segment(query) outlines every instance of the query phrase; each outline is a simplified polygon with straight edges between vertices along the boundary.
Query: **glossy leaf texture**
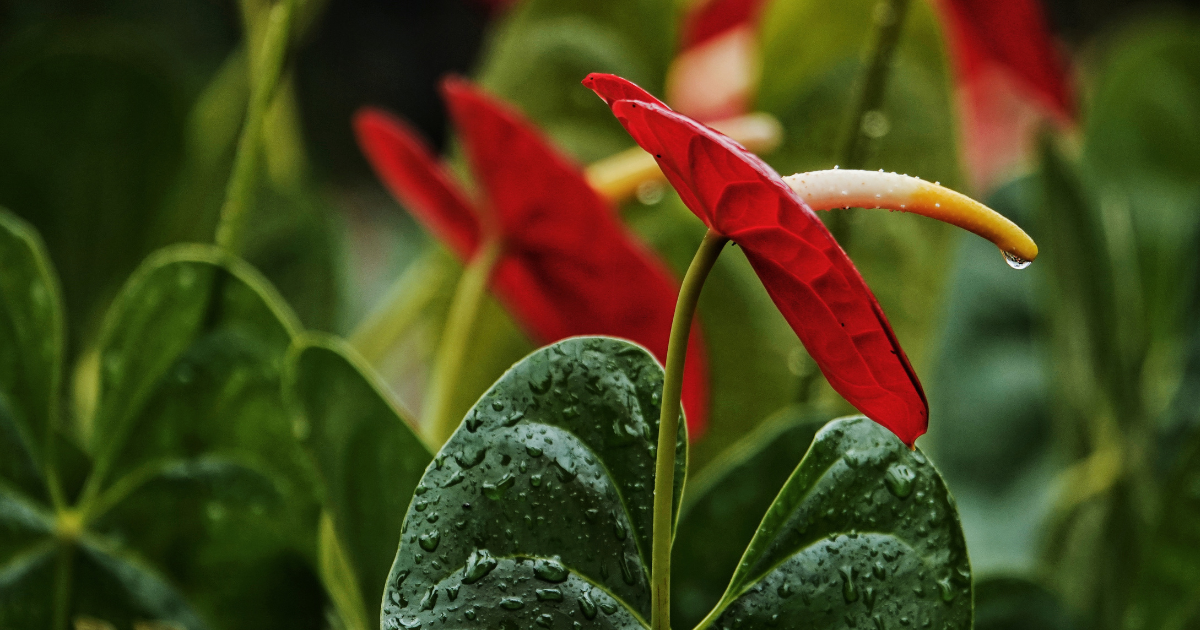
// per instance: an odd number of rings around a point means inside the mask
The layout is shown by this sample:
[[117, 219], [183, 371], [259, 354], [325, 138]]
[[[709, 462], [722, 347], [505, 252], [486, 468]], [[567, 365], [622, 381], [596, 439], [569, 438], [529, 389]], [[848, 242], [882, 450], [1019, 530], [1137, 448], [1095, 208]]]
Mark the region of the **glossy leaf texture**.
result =
[[967, 630], [972, 625], [972, 585], [969, 561], [955, 506], [939, 474], [919, 450], [910, 450], [885, 429], [862, 416], [834, 420], [818, 432], [811, 447], [772, 504], [741, 561], [719, 606], [700, 627], [732, 628], [799, 628], [890, 627], [894, 624]]
[[691, 479], [682, 507], [672, 553], [672, 620], [677, 627], [694, 628], [720, 599], [747, 546], [753, 538], [764, 515], [828, 418], [812, 414], [800, 406], [792, 406], [773, 414], [752, 433], [730, 446], [703, 471]]
[[341, 610], [343, 617], [366, 620], [373, 626], [405, 514], [415, 490], [432, 456], [368, 367], [342, 341], [330, 336], [308, 334], [298, 338], [289, 359], [285, 390], [297, 416], [298, 435], [315, 460], [325, 509], [330, 518], [334, 539], [322, 544], [321, 555], [343, 553], [351, 572], [340, 580], [326, 573], [324, 577], [329, 592], [348, 592], [350, 610]]
[[[85, 454], [66, 436], [55, 442], [55, 457], [46, 461], [47, 490], [26, 493], [5, 468], [0, 484], [0, 620], [15, 627], [49, 627], [55, 614], [70, 622], [87, 616], [126, 627], [135, 620], [157, 620], [187, 628], [250, 628], [284, 622], [300, 628], [320, 617], [324, 596], [309, 567], [316, 514], [306, 462], [294, 443], [290, 418], [283, 412], [278, 374], [294, 329], [293, 318], [262, 278], [236, 259], [206, 245], [167, 249], [147, 260], [113, 302], [94, 369], [81, 368], [79, 396], [96, 395], [94, 404], [80, 407], [84, 420], [69, 432], [92, 437]], [[24, 285], [54, 285], [53, 275], [39, 246], [14, 218], [4, 215], [4, 260], [17, 261], [24, 250], [36, 260], [6, 269], [42, 269]], [[6, 423], [0, 438], [5, 453], [27, 451]], [[15, 354], [16, 346], [0, 347], [5, 365], [38, 358]], [[4, 321], [19, 321], [10, 313], [27, 308], [16, 298], [3, 302]], [[52, 292], [47, 295], [49, 322], [61, 321], [62, 314]], [[43, 400], [42, 418], [52, 417], [60, 400]], [[9, 374], [2, 374], [5, 400], [13, 389]], [[51, 492], [57, 479], [65, 480], [57, 497]], [[55, 608], [55, 593], [62, 593], [62, 608]]]
[[[572, 622], [611, 628], [640, 628], [648, 616], [653, 480], [662, 370], [646, 349], [612, 338], [572, 338], [539, 350], [519, 362], [485, 394], [428, 467], [405, 518], [403, 534], [385, 592], [382, 627], [394, 630], [443, 623], [497, 627], [570, 626]], [[678, 504], [686, 468], [686, 435], [682, 425], [678, 438], [675, 497]]]
[[927, 429], [928, 409], [923, 390], [875, 298], [852, 263], [823, 224], [769, 166], [730, 139], [651, 100], [636, 96], [639, 89], [618, 77], [591, 74], [584, 82], [609, 103], [618, 119], [640, 145], [654, 156], [683, 201], [708, 227], [740, 245], [770, 295], [834, 389], [858, 409], [890, 429], [909, 445]]
[[[443, 92], [484, 200], [472, 205], [410, 129], [382, 112], [366, 110], [355, 120], [361, 144], [386, 184], [442, 242], [468, 260], [483, 238], [499, 238], [502, 249], [492, 281], [496, 294], [535, 342], [545, 344], [575, 335], [603, 333], [643, 344], [664, 362], [678, 286], [669, 269], [619, 222], [606, 202], [588, 185], [578, 168], [553, 149], [521, 115], [463, 80], [451, 79], [443, 83]], [[707, 359], [698, 325], [690, 338], [683, 397], [691, 432], [700, 435], [708, 417]]]

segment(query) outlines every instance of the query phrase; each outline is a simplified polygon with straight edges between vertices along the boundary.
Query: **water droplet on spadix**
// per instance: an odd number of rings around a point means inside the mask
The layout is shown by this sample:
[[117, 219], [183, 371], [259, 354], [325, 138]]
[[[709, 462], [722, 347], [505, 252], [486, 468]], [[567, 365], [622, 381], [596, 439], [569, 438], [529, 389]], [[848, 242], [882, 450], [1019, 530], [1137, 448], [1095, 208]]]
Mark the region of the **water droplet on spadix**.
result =
[[1004, 251], [1003, 254], [1005, 260], [1008, 265], [1014, 269], [1021, 270], [1026, 268], [1030, 265], [1032, 261], [1022, 258], [1011, 252]]

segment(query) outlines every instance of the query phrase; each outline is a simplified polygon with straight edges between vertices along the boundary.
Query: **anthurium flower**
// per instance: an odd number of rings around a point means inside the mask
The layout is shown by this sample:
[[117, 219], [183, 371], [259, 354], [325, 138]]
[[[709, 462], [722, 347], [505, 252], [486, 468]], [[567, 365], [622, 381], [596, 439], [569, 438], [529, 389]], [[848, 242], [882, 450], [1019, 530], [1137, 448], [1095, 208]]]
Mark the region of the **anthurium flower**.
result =
[[[739, 244], [771, 297], [832, 386], [855, 407], [911, 445], [928, 427], [928, 405], [921, 385], [873, 294], [843, 250], [799, 194], [764, 162], [732, 140], [672, 110], [634, 84], [612, 75], [592, 74], [583, 83], [602, 97], [637, 143], [654, 157], [685, 203], [711, 230]], [[921, 189], [902, 191], [915, 202], [924, 201]], [[825, 194], [828, 187], [813, 183], [814, 192]], [[839, 191], [849, 200], [850, 188]]]
[[947, 34], [959, 87], [960, 110], [963, 118], [965, 160], [976, 186], [982, 190], [1031, 152], [1033, 131], [1042, 121], [1049, 119], [1064, 125], [1072, 119], [1074, 106], [1067, 71], [1048, 27], [1041, 3], [1037, 0], [939, 0], [938, 5]]
[[[667, 267], [624, 227], [608, 204], [588, 185], [580, 169], [556, 151], [524, 117], [462, 79], [445, 80], [441, 89], [481, 194], [478, 202], [465, 194], [412, 128], [384, 111], [363, 108], [353, 120], [360, 146], [382, 181], [416, 219], [465, 262], [470, 260], [492, 239], [498, 240], [500, 249], [491, 282], [492, 289], [528, 335], [543, 346], [570, 336], [596, 334], [621, 337], [643, 345], [664, 362], [678, 285]], [[706, 427], [708, 399], [707, 367], [703, 343], [695, 327], [689, 341], [683, 395], [690, 437], [697, 438]]]

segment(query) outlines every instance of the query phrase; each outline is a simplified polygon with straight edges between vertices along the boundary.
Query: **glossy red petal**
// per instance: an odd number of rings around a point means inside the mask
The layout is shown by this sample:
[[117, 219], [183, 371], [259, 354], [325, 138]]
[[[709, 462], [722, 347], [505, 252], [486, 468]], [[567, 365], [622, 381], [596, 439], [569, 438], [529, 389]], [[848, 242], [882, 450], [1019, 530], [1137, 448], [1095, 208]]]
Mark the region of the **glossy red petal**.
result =
[[[540, 133], [519, 114], [461, 79], [446, 80], [443, 90], [470, 164], [504, 240], [504, 252], [494, 276], [495, 291], [532, 338], [546, 344], [569, 336], [599, 334], [626, 338], [647, 347], [659, 360], [664, 362], [678, 288], [671, 272], [621, 224], [605, 201], [587, 184], [581, 170], [553, 149]], [[708, 391], [706, 354], [697, 328], [690, 338], [683, 396], [691, 438], [701, 436], [707, 423]]]
[[665, 107], [665, 104], [635, 84], [615, 75], [600, 73], [592, 73], [583, 79], [582, 84], [596, 93], [605, 103], [610, 105], [617, 100], [631, 100], [655, 103]]
[[615, 115], [644, 149], [655, 155], [664, 172], [696, 215], [713, 229], [741, 245], [771, 297], [836, 391], [866, 415], [892, 431], [910, 446], [927, 428], [928, 408], [923, 389], [872, 293], [843, 251], [816, 216], [769, 166], [728, 138], [658, 104], [618, 99], [611, 104]]
[[381, 110], [364, 107], [356, 113], [353, 124], [360, 148], [377, 174], [389, 190], [421, 224], [465, 261], [478, 247], [480, 240], [480, 225], [471, 202], [461, 193], [450, 175], [442, 166], [418, 134], [402, 121]]
[[1073, 111], [1072, 97], [1065, 66], [1054, 43], [1041, 3], [1037, 0], [940, 0], [940, 7], [948, 22], [949, 37], [960, 78], [966, 84], [986, 69], [987, 64], [997, 64], [1015, 75], [1051, 112], [1062, 118], [1071, 118]]
[[758, 15], [763, 4], [762, 0], [709, 0], [698, 5], [688, 13], [684, 20], [680, 38], [680, 49], [685, 50], [702, 44], [748, 22], [757, 21]]

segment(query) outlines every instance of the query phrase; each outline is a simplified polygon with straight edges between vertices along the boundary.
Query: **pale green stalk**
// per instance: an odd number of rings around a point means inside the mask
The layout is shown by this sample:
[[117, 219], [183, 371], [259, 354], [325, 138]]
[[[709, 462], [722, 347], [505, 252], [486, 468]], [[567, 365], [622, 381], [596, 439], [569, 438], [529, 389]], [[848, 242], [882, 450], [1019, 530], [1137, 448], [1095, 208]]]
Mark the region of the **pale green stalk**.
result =
[[677, 444], [681, 406], [682, 383], [688, 342], [694, 315], [703, 284], [728, 239], [710, 230], [706, 234], [687, 271], [680, 290], [671, 328], [665, 369], [660, 418], [655, 478], [653, 512], [651, 587], [652, 593], [651, 630], [670, 630], [670, 571], [671, 547], [674, 527], [673, 506]]
[[451, 404], [470, 342], [479, 309], [486, 295], [488, 284], [501, 252], [502, 245], [499, 239], [489, 239], [482, 244], [464, 270], [453, 298], [428, 389], [428, 397], [424, 407], [422, 427], [432, 445], [439, 447], [446, 442], [457, 427], [459, 419], [454, 416]]
[[244, 243], [248, 211], [253, 204], [259, 171], [258, 160], [262, 146], [264, 121], [281, 74], [288, 46], [291, 25], [295, 11], [296, 0], [281, 0], [269, 10], [258, 54], [251, 57], [250, 77], [251, 83], [250, 99], [223, 205], [221, 209], [216, 235], [216, 243], [233, 252], [240, 252]]

